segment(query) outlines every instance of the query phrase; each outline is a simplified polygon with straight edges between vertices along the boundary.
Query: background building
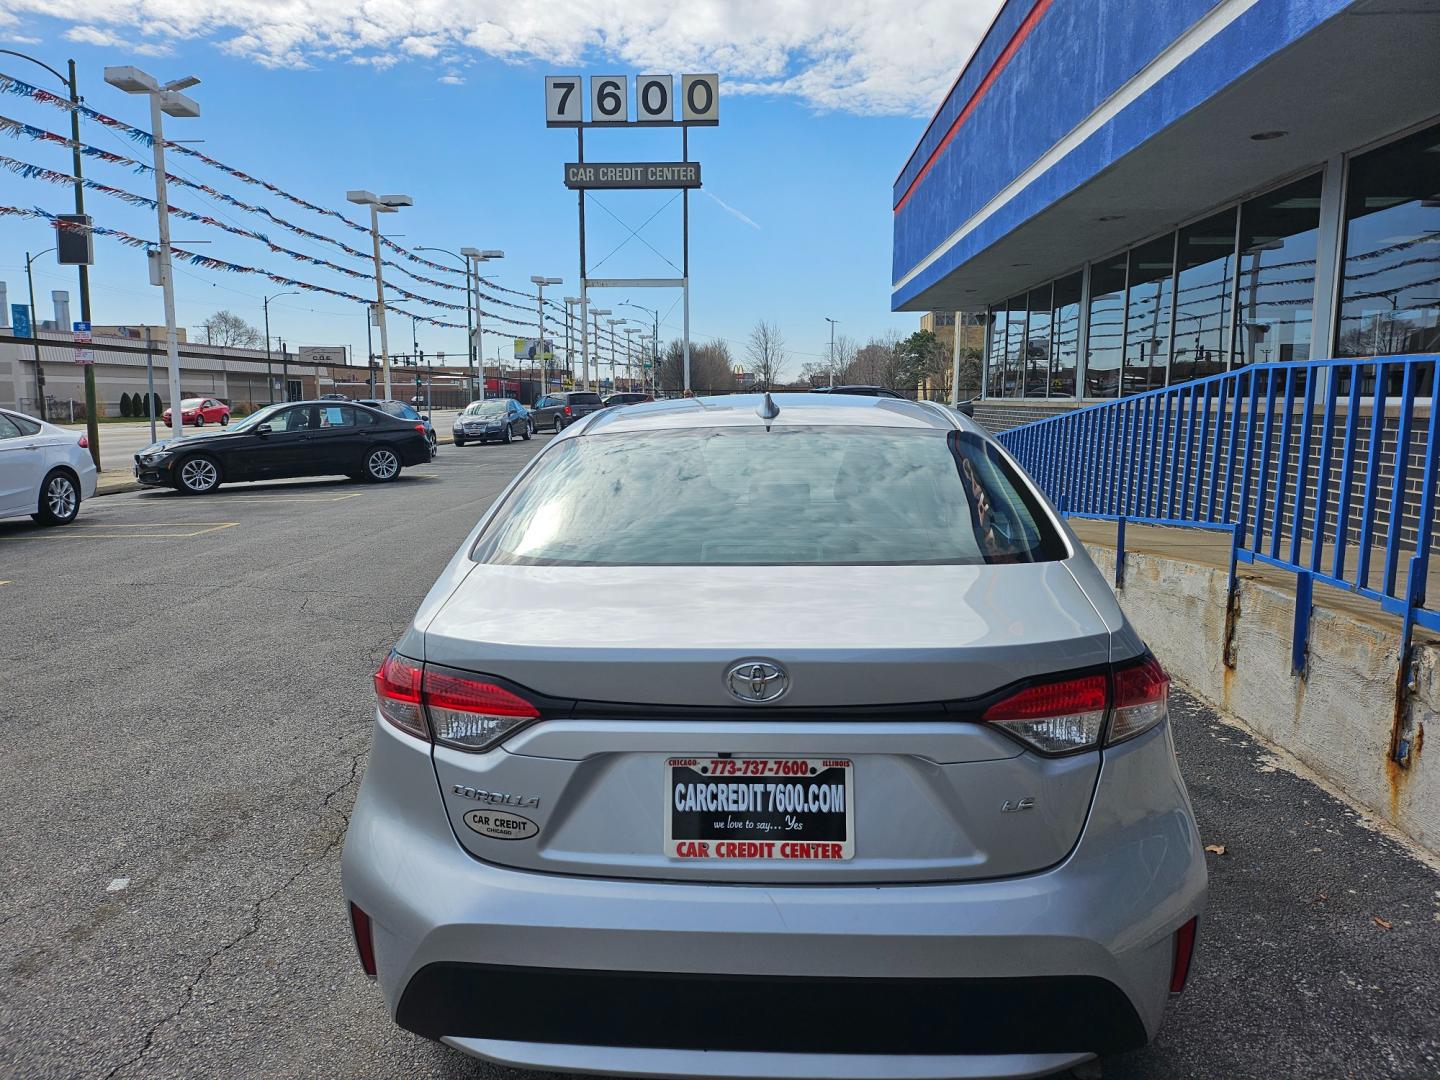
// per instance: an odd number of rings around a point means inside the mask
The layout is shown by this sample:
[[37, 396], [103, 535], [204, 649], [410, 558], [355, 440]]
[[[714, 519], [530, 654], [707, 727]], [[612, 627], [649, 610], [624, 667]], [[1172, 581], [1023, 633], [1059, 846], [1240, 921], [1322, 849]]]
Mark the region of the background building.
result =
[[894, 184], [893, 309], [958, 310], [984, 317], [986, 420], [1000, 428], [1088, 400], [1107, 399], [1259, 362], [1440, 351], [1440, 3], [1377, 0], [1171, 0], [1159, 5], [1110, 0], [1008, 0], [953, 86]]

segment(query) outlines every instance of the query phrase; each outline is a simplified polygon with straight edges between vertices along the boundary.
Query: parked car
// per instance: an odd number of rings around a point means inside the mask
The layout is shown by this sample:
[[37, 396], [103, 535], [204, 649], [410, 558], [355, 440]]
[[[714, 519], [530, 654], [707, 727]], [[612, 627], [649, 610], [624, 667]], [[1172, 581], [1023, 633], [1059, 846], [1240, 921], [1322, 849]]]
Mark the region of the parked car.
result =
[[145, 485], [174, 487], [183, 494], [207, 494], [226, 482], [341, 474], [373, 482], [395, 480], [403, 467], [418, 465], [432, 460], [424, 424], [361, 406], [319, 401], [270, 405], [221, 431], [156, 443], [135, 455], [135, 478]]
[[0, 410], [0, 518], [30, 515], [36, 522], [47, 525], [65, 525], [76, 519], [81, 502], [94, 494], [97, 476], [87, 437], [21, 413]]
[[528, 440], [533, 436], [533, 426], [529, 412], [519, 402], [512, 399], [475, 400], [456, 416], [453, 425], [453, 442], [456, 447], [464, 446], [468, 442], [500, 441], [508, 444], [516, 438]]
[[[181, 400], [181, 419], [183, 424], [201, 427], [208, 423], [217, 423], [224, 426], [229, 424], [231, 410], [230, 406], [214, 398], [191, 398]], [[172, 408], [165, 408], [161, 422], [168, 427], [172, 424]]]
[[622, 405], [648, 402], [656, 400], [652, 394], [640, 392], [617, 392], [605, 398], [603, 403], [606, 408]]
[[953, 408], [859, 396], [776, 393], [607, 410], [551, 441], [476, 525], [377, 674], [372, 748], [342, 853], [342, 886], [361, 963], [401, 1027], [507, 1066], [631, 1076], [1038, 1076], [1146, 1044], [1185, 982], [1207, 889], [1205, 860], [1167, 722], [1168, 679], [1122, 612], [1109, 585], [1055, 510], [996, 442]]
[[878, 385], [856, 385], [823, 386], [811, 389], [809, 393], [880, 397], [904, 399], [904, 395], [899, 394], [892, 390]]
[[547, 428], [558, 433], [565, 427], [584, 416], [605, 407], [598, 393], [590, 391], [569, 391], [545, 395], [538, 399], [532, 408], [532, 420], [535, 431]]
[[432, 459], [438, 454], [438, 442], [430, 416], [419, 412], [415, 406], [396, 399], [360, 399], [355, 403], [374, 408], [400, 419], [423, 423], [428, 440]]
[[347, 395], [336, 393], [327, 393], [320, 396], [318, 400], [325, 401], [347, 401], [351, 400]]

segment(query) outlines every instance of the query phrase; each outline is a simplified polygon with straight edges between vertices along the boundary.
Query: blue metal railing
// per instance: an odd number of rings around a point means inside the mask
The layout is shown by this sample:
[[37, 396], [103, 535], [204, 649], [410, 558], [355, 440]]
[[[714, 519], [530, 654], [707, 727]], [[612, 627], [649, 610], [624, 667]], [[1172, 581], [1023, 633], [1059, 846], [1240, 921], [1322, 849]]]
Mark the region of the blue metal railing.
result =
[[1440, 610], [1427, 605], [1427, 582], [1436, 508], [1436, 453], [1440, 443], [1440, 409], [1431, 407], [1440, 357], [1429, 354], [1348, 360], [1263, 364], [1062, 414], [1015, 428], [997, 437], [1065, 514], [1117, 522], [1117, 581], [1122, 580], [1125, 522], [1228, 531], [1231, 542], [1230, 572], [1232, 603], [1237, 563], [1259, 563], [1279, 567], [1297, 574], [1296, 671], [1303, 673], [1311, 587], [1316, 580], [1364, 596], [1403, 619], [1402, 665], [1406, 665], [1414, 625], [1440, 632]]

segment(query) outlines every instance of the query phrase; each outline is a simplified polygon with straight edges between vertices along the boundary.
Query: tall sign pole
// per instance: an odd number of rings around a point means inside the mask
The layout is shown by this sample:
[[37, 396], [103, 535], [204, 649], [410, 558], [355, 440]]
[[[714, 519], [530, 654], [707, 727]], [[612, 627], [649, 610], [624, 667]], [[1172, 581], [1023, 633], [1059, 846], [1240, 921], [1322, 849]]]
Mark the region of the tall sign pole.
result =
[[[591, 288], [679, 287], [682, 291], [684, 327], [683, 344], [683, 388], [691, 391], [689, 220], [689, 189], [701, 187], [700, 164], [690, 159], [688, 137], [690, 127], [718, 125], [719, 76], [715, 74], [688, 74], [680, 76], [680, 119], [675, 118], [676, 77], [671, 75], [641, 75], [634, 77], [635, 116], [630, 114], [630, 79], [624, 76], [590, 76], [590, 120], [585, 119], [583, 79], [580, 75], [545, 76], [546, 125], [553, 127], [574, 127], [577, 132], [577, 160], [565, 165], [564, 183], [577, 192], [580, 280], [581, 388], [590, 389], [590, 357], [589, 292]], [[585, 227], [585, 192], [589, 189], [679, 189], [682, 193], [682, 232], [683, 262], [680, 278], [591, 280], [588, 275]], [[587, 162], [584, 155], [584, 129], [588, 127], [638, 128], [647, 126], [681, 128], [680, 162]]]

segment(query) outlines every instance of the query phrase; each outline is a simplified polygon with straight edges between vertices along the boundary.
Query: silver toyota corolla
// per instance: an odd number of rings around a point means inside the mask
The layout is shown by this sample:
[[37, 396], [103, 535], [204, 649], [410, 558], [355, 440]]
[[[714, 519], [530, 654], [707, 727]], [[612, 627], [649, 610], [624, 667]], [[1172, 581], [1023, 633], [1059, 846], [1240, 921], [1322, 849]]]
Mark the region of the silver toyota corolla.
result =
[[1206, 891], [1204, 858], [1167, 724], [1167, 682], [1078, 541], [1006, 453], [968, 419], [937, 406], [883, 398], [779, 395], [669, 401], [604, 410], [570, 427], [527, 466], [466, 539], [377, 675], [373, 747], [345, 844], [342, 881], [361, 961], [401, 1026], [491, 1061], [530, 1068], [630, 1076], [904, 1078], [1041, 1075], [1147, 1042], [1185, 981]]

